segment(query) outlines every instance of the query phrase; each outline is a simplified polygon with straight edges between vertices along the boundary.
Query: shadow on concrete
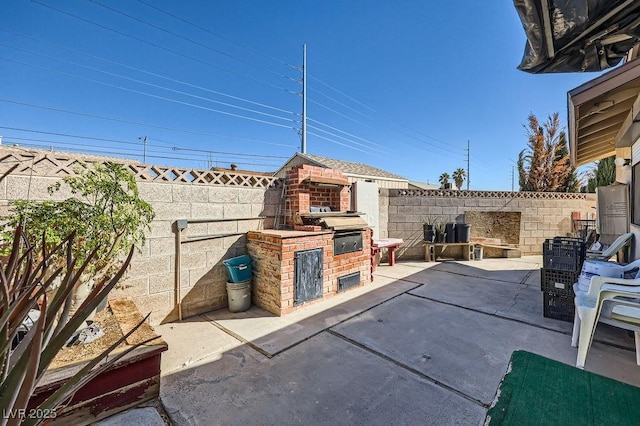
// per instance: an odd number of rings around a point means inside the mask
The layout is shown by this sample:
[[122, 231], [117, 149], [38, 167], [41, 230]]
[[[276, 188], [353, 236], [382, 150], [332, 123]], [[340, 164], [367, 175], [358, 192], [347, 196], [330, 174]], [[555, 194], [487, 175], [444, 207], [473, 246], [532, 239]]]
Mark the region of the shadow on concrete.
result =
[[[168, 357], [163, 361], [162, 400], [175, 424], [201, 423], [214, 424], [280, 424], [284, 423], [357, 424], [480, 424], [514, 350], [526, 350], [569, 364], [575, 363], [576, 349], [570, 346], [571, 324], [543, 318], [540, 289], [527, 283], [539, 265], [535, 263], [506, 263], [502, 271], [491, 262], [462, 262], [428, 265], [423, 262], [400, 262], [393, 267], [379, 266], [370, 290], [360, 287], [284, 317], [277, 317], [256, 307], [245, 313], [211, 312], [179, 323], [160, 326], [158, 330], [169, 344]], [[635, 385], [640, 385], [640, 372], [635, 363], [633, 340], [624, 334], [611, 337], [613, 330], [599, 325], [597, 337], [587, 360], [587, 369]]]

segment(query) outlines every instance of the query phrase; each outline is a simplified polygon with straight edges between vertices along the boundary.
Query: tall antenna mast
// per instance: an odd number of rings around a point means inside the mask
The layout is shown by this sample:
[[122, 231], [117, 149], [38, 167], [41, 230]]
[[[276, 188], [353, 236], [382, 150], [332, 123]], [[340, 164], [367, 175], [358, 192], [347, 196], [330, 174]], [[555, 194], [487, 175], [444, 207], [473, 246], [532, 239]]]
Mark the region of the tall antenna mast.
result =
[[302, 118], [301, 141], [301, 153], [306, 153], [306, 140], [307, 126], [306, 119], [307, 121], [306, 106], [306, 100], [307, 93], [306, 86], [307, 82], [306, 73], [306, 44], [307, 43], [303, 44], [303, 48], [302, 85]]

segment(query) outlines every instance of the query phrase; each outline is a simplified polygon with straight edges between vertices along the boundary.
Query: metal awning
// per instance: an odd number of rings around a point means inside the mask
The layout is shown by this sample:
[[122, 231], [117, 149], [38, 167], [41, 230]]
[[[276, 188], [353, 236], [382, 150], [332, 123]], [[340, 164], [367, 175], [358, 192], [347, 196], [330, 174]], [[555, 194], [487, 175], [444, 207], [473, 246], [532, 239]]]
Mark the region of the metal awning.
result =
[[571, 159], [574, 166], [578, 166], [604, 158], [615, 154], [615, 148], [630, 146], [633, 141], [629, 140], [629, 131], [635, 124], [640, 106], [640, 59], [635, 59], [568, 92], [569, 136]]
[[524, 55], [518, 69], [532, 73], [578, 72], [591, 71], [601, 71], [615, 66], [625, 58], [626, 54], [640, 39], [640, 2], [636, 0], [514, 0], [514, 5], [521, 19], [527, 38]]

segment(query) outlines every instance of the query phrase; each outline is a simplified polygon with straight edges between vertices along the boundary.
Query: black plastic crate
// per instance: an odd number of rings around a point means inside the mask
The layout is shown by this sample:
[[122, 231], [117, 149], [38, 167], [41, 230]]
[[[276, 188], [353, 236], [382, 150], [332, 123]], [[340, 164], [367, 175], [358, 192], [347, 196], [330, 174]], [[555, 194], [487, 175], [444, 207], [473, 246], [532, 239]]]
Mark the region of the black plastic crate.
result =
[[548, 293], [558, 296], [570, 297], [573, 298], [574, 296], [573, 286], [578, 280], [580, 272], [561, 271], [550, 269], [541, 269], [541, 290]]
[[581, 238], [561, 237], [545, 240], [543, 247], [543, 265], [544, 269], [561, 271], [580, 272], [583, 263], [585, 258], [586, 250], [586, 243]]
[[543, 316], [547, 318], [555, 319], [568, 322], [573, 322], [575, 313], [574, 299], [571, 297], [567, 297], [559, 296], [545, 292], [543, 294], [544, 303], [543, 301]]

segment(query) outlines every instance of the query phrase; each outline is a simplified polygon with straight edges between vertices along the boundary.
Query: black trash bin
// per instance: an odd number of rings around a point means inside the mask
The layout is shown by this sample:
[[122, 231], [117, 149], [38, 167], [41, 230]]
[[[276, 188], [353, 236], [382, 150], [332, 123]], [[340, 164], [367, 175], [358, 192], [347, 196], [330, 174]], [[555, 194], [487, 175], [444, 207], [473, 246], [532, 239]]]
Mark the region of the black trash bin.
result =
[[424, 224], [423, 227], [424, 241], [431, 243], [435, 242], [436, 235], [435, 226], [431, 224]]
[[456, 223], [446, 223], [445, 228], [446, 238], [446, 242], [449, 243], [455, 243], [456, 241]]
[[469, 243], [470, 241], [470, 230], [471, 226], [470, 224], [462, 223], [458, 223], [460, 224], [456, 224], [455, 231], [456, 229], [456, 242], [461, 243]]

